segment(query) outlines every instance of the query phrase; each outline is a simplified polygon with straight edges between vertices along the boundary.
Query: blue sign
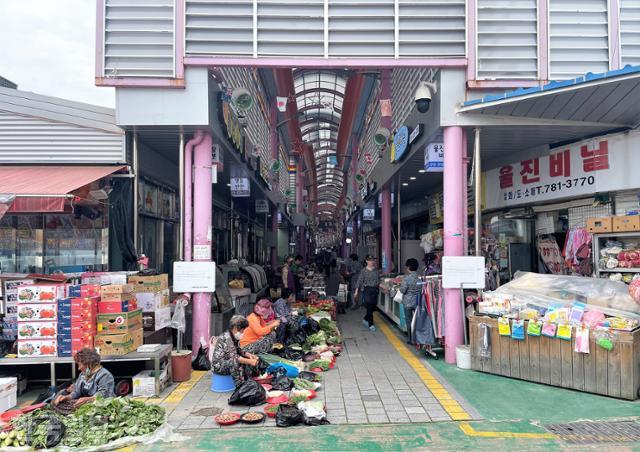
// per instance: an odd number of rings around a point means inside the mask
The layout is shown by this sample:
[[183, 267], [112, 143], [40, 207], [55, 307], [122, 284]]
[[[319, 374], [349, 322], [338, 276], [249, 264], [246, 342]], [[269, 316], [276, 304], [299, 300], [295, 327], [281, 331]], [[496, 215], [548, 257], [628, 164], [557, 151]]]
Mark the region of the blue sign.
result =
[[399, 127], [394, 135], [393, 146], [391, 153], [391, 162], [398, 162], [406, 155], [409, 145], [409, 131], [408, 127], [403, 125], [404, 126]]

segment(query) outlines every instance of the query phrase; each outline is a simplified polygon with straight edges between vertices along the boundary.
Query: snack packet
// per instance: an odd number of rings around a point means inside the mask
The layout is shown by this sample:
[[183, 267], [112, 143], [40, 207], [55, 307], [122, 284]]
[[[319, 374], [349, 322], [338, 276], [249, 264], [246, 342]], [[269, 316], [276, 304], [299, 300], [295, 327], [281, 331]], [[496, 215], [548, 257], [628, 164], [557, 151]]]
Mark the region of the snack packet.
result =
[[556, 336], [561, 339], [570, 341], [572, 336], [572, 326], [568, 324], [564, 323], [562, 323], [557, 326]]
[[525, 336], [524, 325], [524, 320], [520, 319], [514, 319], [512, 323], [512, 333], [511, 335], [512, 339], [520, 340], [524, 340]]
[[509, 336], [511, 335], [510, 322], [508, 318], [504, 317], [500, 317], [498, 321], [499, 335], [504, 336]]
[[528, 322], [527, 329], [527, 334], [531, 336], [536, 336], [536, 337], [541, 335], [542, 327], [542, 321], [540, 320], [531, 320]]

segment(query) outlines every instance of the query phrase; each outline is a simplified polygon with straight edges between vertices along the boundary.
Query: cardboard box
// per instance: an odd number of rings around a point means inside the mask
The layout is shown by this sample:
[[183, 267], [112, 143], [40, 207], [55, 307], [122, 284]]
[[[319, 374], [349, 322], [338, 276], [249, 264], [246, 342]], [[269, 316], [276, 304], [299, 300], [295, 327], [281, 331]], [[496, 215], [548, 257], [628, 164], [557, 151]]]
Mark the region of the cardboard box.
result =
[[20, 286], [17, 291], [17, 299], [19, 303], [34, 303], [41, 302], [48, 303], [55, 302], [57, 299], [65, 297], [65, 284], [56, 284], [54, 285], [30, 285]]
[[135, 350], [134, 343], [134, 337], [129, 332], [119, 334], [98, 334], [95, 338], [95, 346], [99, 351], [102, 356], [117, 355], [125, 355]]
[[94, 348], [94, 336], [89, 334], [76, 337], [66, 335], [64, 336], [60, 336], [57, 338], [58, 350], [58, 356], [62, 353], [71, 354], [75, 353], [85, 348]]
[[159, 309], [166, 307], [170, 305], [170, 300], [169, 291], [170, 290], [166, 289], [161, 291], [155, 292], [150, 292], [136, 293], [135, 297], [136, 297], [137, 304], [143, 312], [154, 312]]
[[92, 322], [96, 319], [97, 313], [97, 308], [83, 308], [73, 309], [71, 313], [71, 322], [74, 323], [85, 322], [89, 321]]
[[612, 217], [604, 217], [602, 218], [591, 218], [587, 219], [587, 228], [589, 232], [593, 233], [597, 233], [612, 232]]
[[102, 301], [109, 301], [120, 302], [124, 301], [135, 300], [135, 294], [131, 293], [123, 293], [121, 294], [106, 294], [102, 295], [101, 300]]
[[71, 324], [71, 335], [74, 337], [79, 337], [85, 335], [95, 335], [97, 331], [95, 322], [91, 321], [84, 321], [82, 322], [75, 322]]
[[[109, 314], [116, 313], [129, 312], [130, 308], [129, 301], [125, 300], [126, 301], [100, 301], [98, 304], [98, 314]], [[135, 310], [134, 308], [130, 310]]]
[[170, 306], [158, 309], [154, 312], [143, 312], [143, 327], [145, 331], [157, 331], [163, 328], [169, 327], [171, 323], [171, 310]]
[[640, 231], [640, 216], [637, 215], [633, 216], [619, 216], [613, 217], [612, 224], [614, 232], [629, 232]]
[[144, 341], [144, 334], [143, 329], [141, 327], [129, 330], [129, 334], [130, 334], [133, 340], [133, 350], [135, 350], [142, 345], [143, 345]]
[[18, 323], [18, 339], [51, 339], [56, 338], [58, 329], [57, 326], [57, 322], [44, 321], [36, 322], [27, 321]]
[[84, 284], [111, 285], [123, 284], [127, 284], [127, 272], [86, 272], [81, 275], [81, 283]]
[[120, 284], [118, 285], [115, 284], [111, 285], [101, 286], [101, 296], [117, 294], [129, 294], [134, 292], [134, 286], [131, 284]]
[[57, 356], [57, 339], [24, 339], [26, 340], [18, 339], [18, 357], [27, 357], [50, 356]]
[[69, 298], [84, 297], [93, 297], [100, 296], [101, 292], [101, 286], [98, 284], [83, 284], [81, 285], [70, 285], [68, 288], [67, 294]]
[[[152, 397], [159, 394], [161, 384], [157, 385], [153, 370], [146, 370], [138, 373], [132, 378], [133, 388], [133, 397]], [[161, 382], [168, 379], [168, 370], [166, 368], [161, 371], [159, 381]]]
[[17, 315], [19, 321], [26, 321], [43, 320], [54, 321], [57, 317], [57, 303], [23, 303], [18, 306]]
[[138, 309], [134, 311], [124, 313], [106, 314], [98, 314], [97, 319], [97, 332], [100, 334], [120, 334], [130, 329], [140, 328], [142, 325], [142, 311]]
[[138, 293], [141, 292], [158, 292], [169, 288], [168, 281], [168, 274], [160, 274], [162, 275], [150, 276], [130, 276], [128, 282], [134, 285], [134, 291]]
[[16, 377], [8, 377], [4, 378], [0, 378], [0, 412], [4, 412], [16, 406], [17, 404], [18, 381]]

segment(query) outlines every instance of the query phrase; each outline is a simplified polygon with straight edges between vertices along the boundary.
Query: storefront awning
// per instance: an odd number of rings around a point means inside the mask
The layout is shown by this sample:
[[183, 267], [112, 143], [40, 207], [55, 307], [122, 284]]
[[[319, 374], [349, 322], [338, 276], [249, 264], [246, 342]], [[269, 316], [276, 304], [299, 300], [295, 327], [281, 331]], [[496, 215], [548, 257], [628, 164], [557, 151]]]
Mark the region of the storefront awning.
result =
[[124, 168], [123, 166], [5, 166], [0, 168], [0, 199], [7, 199], [7, 204], [12, 202], [7, 212], [64, 212], [64, 202], [71, 192]]
[[626, 66], [622, 69], [601, 73], [590, 73], [575, 79], [551, 82], [541, 87], [523, 88], [507, 92], [465, 102], [458, 112], [462, 113], [517, 118], [526, 118], [561, 122], [563, 126], [570, 125], [577, 126], [581, 123], [606, 124], [611, 128], [618, 127], [623, 128], [636, 126], [640, 118], [640, 66]]

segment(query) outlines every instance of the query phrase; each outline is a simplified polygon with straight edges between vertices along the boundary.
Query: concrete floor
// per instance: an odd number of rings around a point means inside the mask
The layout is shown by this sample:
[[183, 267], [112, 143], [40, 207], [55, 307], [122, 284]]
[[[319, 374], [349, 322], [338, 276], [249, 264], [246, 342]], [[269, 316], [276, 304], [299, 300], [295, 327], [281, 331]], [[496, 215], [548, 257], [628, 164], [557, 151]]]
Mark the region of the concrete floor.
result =
[[[324, 387], [317, 393], [326, 403], [331, 425], [312, 427], [276, 428], [272, 419], [256, 427], [239, 425], [219, 428], [210, 417], [193, 414], [206, 407], [239, 412], [247, 411], [241, 407], [229, 407], [226, 403], [229, 394], [214, 394], [209, 389], [210, 377], [197, 374], [191, 382], [181, 384], [174, 390], [155, 400], [167, 408], [169, 422], [190, 438], [188, 446], [191, 450], [385, 450], [486, 450], [499, 448], [503, 450], [566, 450], [640, 450], [640, 442], [606, 440], [601, 444], [572, 445], [544, 428], [544, 424], [582, 420], [629, 420], [637, 423], [640, 417], [640, 402], [629, 402], [470, 371], [460, 370], [441, 361], [429, 360], [404, 344], [404, 336], [378, 315], [378, 332], [371, 333], [360, 324], [363, 311], [339, 317], [340, 325], [345, 341], [345, 351], [338, 359], [336, 367], [325, 374]], [[184, 447], [179, 444], [154, 444], [140, 450], [167, 450]]]

